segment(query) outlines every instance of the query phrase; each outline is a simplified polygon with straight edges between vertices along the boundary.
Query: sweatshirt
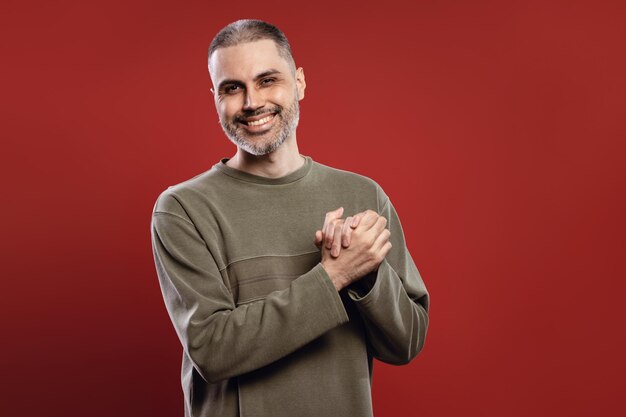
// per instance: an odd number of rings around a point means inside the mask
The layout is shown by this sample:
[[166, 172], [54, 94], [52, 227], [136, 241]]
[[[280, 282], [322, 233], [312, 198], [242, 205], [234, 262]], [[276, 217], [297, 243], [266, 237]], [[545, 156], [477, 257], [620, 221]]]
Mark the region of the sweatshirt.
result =
[[[371, 394], [373, 358], [395, 365], [407, 364], [423, 349], [428, 325], [429, 294], [408, 250], [398, 215], [388, 197], [376, 182], [362, 175], [329, 167], [304, 156], [305, 162], [300, 168], [280, 178], [269, 178], [240, 171], [226, 165], [227, 158], [222, 159], [207, 171], [163, 191], [157, 199], [152, 215], [151, 232], [155, 265], [166, 308], [182, 346], [182, 383], [185, 417], [267, 417], [298, 416], [369, 417], [373, 416]], [[392, 248], [377, 269], [369, 274], [370, 287], [354, 283], [338, 293], [321, 263], [321, 253], [314, 243], [315, 232], [323, 227], [325, 213], [344, 206], [344, 217], [370, 209], [386, 217]]]

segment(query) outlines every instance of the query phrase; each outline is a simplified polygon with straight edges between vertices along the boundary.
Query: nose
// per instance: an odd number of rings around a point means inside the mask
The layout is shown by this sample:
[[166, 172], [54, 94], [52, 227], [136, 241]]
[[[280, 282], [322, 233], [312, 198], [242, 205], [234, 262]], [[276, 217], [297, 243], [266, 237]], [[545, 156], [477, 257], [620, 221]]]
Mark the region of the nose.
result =
[[254, 88], [247, 88], [245, 96], [243, 110], [254, 110], [259, 108], [264, 105], [264, 101], [263, 94]]

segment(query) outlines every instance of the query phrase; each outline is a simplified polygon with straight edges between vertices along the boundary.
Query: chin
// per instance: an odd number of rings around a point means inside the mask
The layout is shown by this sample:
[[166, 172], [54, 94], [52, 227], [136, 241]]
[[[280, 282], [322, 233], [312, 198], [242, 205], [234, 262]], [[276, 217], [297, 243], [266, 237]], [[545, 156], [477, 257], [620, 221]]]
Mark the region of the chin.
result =
[[247, 151], [247, 152], [257, 156], [265, 155], [270, 153], [276, 150], [280, 146], [266, 146], [262, 148], [259, 149], [258, 147], [251, 147], [249, 146], [245, 148], [242, 148]]

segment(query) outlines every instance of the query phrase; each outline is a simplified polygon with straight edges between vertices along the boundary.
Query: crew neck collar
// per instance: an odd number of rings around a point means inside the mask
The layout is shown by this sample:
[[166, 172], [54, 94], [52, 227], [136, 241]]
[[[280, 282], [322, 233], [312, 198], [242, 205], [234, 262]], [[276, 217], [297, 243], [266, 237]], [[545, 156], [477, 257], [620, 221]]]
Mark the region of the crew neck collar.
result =
[[302, 166], [294, 171], [284, 176], [275, 178], [267, 177], [253, 174], [236, 169], [225, 164], [231, 158], [222, 158], [219, 162], [214, 165], [214, 168], [231, 177], [247, 182], [270, 185], [276, 185], [292, 183], [306, 176], [312, 167], [312, 161], [311, 157], [304, 155], [300, 155], [304, 157], [304, 162]]

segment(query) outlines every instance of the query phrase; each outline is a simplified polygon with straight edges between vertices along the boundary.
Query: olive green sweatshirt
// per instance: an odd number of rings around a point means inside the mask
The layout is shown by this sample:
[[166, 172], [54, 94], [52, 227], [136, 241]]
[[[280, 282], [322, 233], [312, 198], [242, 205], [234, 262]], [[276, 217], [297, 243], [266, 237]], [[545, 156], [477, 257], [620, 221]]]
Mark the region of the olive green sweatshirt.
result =
[[[414, 358], [423, 347], [427, 331], [429, 295], [407, 248], [398, 216], [388, 197], [377, 183], [367, 177], [319, 164], [306, 155], [303, 167], [283, 177], [271, 178], [250, 174], [227, 166], [224, 159], [202, 174], [165, 190], [159, 197], [154, 208], [151, 226], [155, 264], [165, 304], [183, 348], [182, 371], [185, 416], [256, 417], [372, 417], [371, 388], [373, 358], [392, 364], [405, 364]], [[367, 287], [356, 283], [338, 293], [321, 263], [321, 253], [314, 243], [315, 231], [322, 228], [325, 213], [344, 206], [344, 218], [371, 208], [387, 219], [392, 249], [368, 281], [374, 284]]]

